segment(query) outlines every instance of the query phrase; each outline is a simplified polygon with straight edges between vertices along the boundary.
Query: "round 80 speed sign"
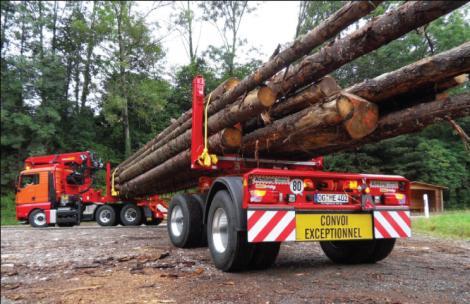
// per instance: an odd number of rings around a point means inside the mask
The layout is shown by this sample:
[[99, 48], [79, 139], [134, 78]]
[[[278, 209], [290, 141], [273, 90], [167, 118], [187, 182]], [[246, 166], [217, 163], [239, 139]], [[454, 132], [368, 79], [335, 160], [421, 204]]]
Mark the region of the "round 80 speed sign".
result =
[[295, 194], [302, 194], [302, 193], [304, 189], [304, 185], [303, 180], [299, 179], [292, 179], [290, 182], [290, 191]]

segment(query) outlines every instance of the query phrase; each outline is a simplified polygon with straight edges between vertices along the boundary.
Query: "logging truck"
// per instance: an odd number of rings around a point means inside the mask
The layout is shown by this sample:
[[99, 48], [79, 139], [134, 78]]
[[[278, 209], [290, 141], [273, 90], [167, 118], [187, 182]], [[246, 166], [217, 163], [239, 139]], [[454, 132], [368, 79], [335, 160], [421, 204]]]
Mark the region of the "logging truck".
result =
[[100, 189], [93, 188], [93, 183], [96, 171], [103, 168], [103, 164], [92, 151], [79, 152], [30, 157], [25, 160], [24, 170], [20, 172], [16, 188], [16, 217], [18, 221], [24, 221], [35, 227], [44, 227], [56, 225], [63, 227], [77, 225], [84, 220], [94, 220], [102, 226], [111, 226], [120, 223], [126, 226], [139, 225], [143, 223], [157, 225], [162, 221], [166, 212], [166, 204], [156, 196], [139, 197], [130, 199], [124, 199], [116, 195], [112, 188], [112, 176], [110, 163], [106, 163], [106, 189], [104, 195]]
[[191, 193], [180, 193], [174, 196], [169, 203], [167, 228], [170, 240], [174, 246], [184, 248], [208, 245], [214, 264], [223, 271], [234, 271], [248, 268], [261, 269], [271, 266], [277, 257], [281, 243], [292, 241], [319, 241], [324, 252], [332, 261], [340, 263], [367, 263], [382, 260], [390, 254], [397, 238], [411, 237], [410, 214], [410, 184], [406, 178], [400, 176], [323, 172], [323, 161], [321, 157], [305, 161], [297, 161], [241, 157], [234, 154], [214, 155], [207, 148], [207, 118], [204, 99], [204, 79], [198, 75], [193, 81], [192, 118], [191, 169], [199, 171], [199, 181], [197, 189]]

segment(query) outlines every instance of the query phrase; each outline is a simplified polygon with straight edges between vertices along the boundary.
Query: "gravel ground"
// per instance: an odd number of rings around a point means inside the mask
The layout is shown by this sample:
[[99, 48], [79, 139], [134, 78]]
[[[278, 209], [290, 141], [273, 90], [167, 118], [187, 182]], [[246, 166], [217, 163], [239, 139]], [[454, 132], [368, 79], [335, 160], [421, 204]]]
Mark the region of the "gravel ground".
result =
[[116, 227], [108, 228], [88, 225], [70, 228], [33, 229], [25, 226], [1, 228], [1, 285], [2, 303], [265, 303], [470, 303], [470, 241], [444, 240], [417, 235], [411, 239], [398, 241], [393, 253], [384, 261], [371, 265], [342, 266], [331, 263], [323, 254], [317, 243], [289, 243], [282, 246], [279, 258], [273, 268], [263, 271], [253, 271], [233, 274], [220, 272], [212, 265], [208, 248], [186, 250], [173, 248], [169, 242], [165, 227]]

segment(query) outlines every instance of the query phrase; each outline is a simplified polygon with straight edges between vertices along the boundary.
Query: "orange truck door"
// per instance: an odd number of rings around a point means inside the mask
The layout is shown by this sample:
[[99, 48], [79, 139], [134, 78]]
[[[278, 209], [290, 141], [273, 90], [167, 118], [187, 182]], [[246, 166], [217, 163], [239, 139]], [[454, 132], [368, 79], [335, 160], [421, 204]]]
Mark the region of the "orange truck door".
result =
[[48, 182], [48, 171], [43, 172], [25, 173], [21, 175], [18, 188], [18, 191], [16, 195], [16, 203], [21, 204], [42, 203], [49, 202]]

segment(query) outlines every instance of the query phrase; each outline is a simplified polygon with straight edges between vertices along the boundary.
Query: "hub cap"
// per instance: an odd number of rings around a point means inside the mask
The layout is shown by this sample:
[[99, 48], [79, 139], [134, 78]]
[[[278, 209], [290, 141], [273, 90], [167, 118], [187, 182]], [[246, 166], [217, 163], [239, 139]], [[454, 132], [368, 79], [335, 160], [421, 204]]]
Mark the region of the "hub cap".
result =
[[180, 206], [176, 205], [172, 210], [171, 215], [170, 225], [171, 231], [174, 236], [178, 237], [182, 234], [184, 222], [183, 221], [183, 214], [182, 210]]
[[226, 212], [223, 208], [218, 208], [215, 212], [213, 217], [212, 226], [212, 239], [214, 247], [217, 252], [222, 253], [227, 249], [228, 239], [228, 220]]
[[35, 224], [39, 226], [42, 226], [46, 224], [46, 220], [45, 213], [41, 212], [35, 214], [33, 219]]
[[106, 223], [110, 222], [111, 218], [111, 214], [112, 215], [110, 210], [106, 210], [106, 209], [101, 211], [99, 216], [100, 220], [102, 223]]
[[124, 216], [126, 220], [126, 221], [131, 222], [135, 222], [137, 218], [137, 213], [136, 209], [132, 208], [129, 208], [125, 211]]

